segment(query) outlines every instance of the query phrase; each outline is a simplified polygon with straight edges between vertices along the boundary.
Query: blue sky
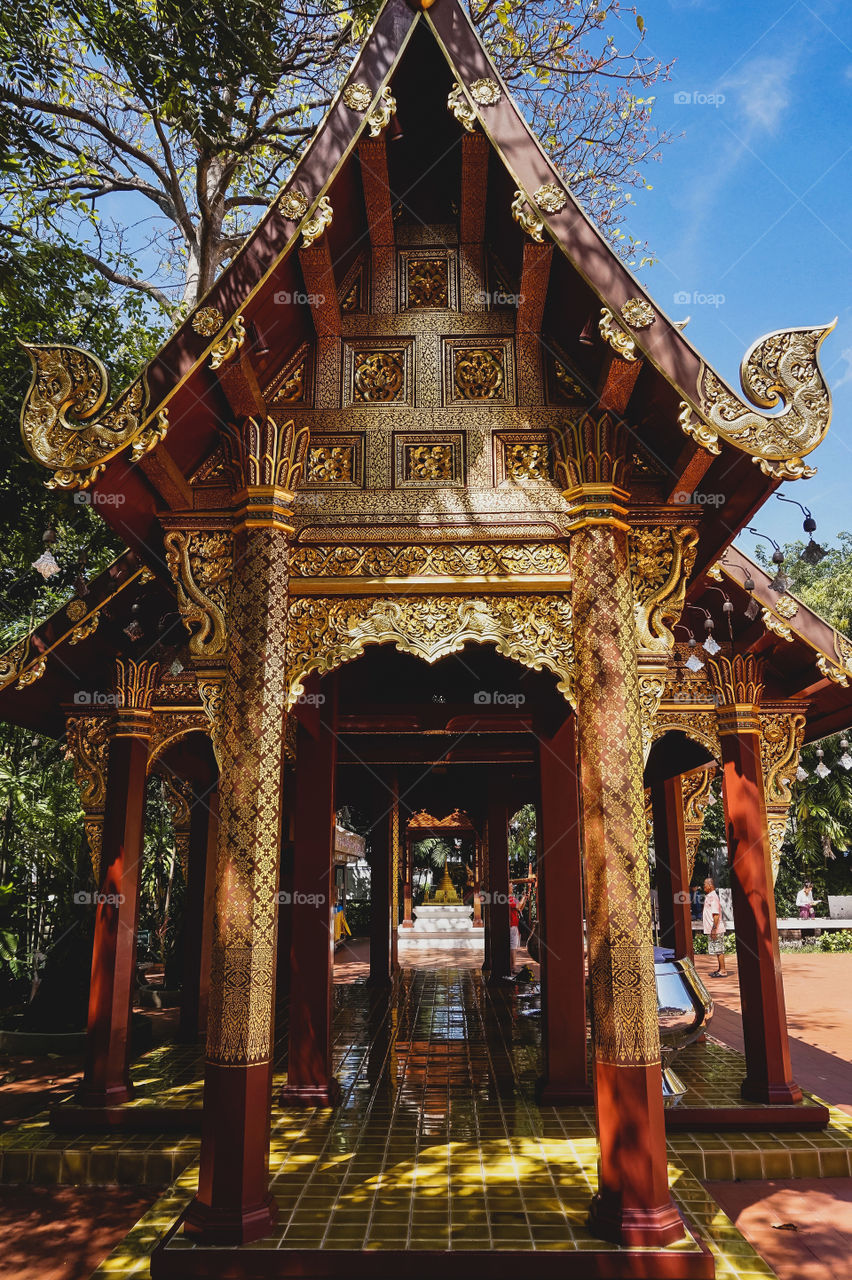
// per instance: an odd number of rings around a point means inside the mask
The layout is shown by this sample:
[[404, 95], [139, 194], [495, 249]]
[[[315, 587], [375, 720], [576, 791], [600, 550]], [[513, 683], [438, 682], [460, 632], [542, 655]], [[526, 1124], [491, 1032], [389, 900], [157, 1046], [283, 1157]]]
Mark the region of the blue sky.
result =
[[[740, 360], [753, 340], [774, 329], [839, 320], [821, 351], [822, 366], [834, 395], [834, 418], [827, 438], [808, 460], [819, 468], [816, 477], [786, 485], [781, 491], [812, 508], [818, 523], [817, 539], [825, 541], [852, 527], [852, 38], [852, 9], [836, 0], [820, 3], [769, 3], [764, 0], [638, 0], [646, 25], [646, 49], [666, 63], [676, 58], [671, 81], [657, 88], [656, 126], [678, 135], [646, 173], [654, 190], [638, 193], [626, 229], [647, 242], [659, 261], [638, 272], [643, 284], [673, 319], [691, 315], [688, 337], [737, 390]], [[800, 512], [772, 498], [756, 525], [781, 542], [802, 536]], [[678, 292], [692, 295], [688, 306], [674, 301]], [[750, 552], [755, 541], [746, 534], [740, 544]], [[625, 15], [632, 34], [633, 15]]]

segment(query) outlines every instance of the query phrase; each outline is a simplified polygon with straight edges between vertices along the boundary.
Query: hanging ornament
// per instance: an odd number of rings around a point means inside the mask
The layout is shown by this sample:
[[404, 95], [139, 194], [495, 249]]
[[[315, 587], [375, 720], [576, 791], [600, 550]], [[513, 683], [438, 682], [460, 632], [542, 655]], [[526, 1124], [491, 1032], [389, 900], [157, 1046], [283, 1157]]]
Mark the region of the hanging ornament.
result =
[[712, 656], [721, 651], [721, 647], [715, 639], [713, 633], [714, 623], [712, 618], [708, 615], [705, 619], [705, 624], [706, 638], [703, 644], [704, 650]]
[[797, 781], [803, 782], [810, 776], [808, 771], [799, 765], [797, 769], [796, 774]]
[[840, 742], [840, 746], [842, 753], [839, 758], [838, 762], [844, 769], [848, 770], [852, 769], [852, 757], [849, 753], [849, 744], [848, 739], [844, 737]]
[[829, 776], [831, 771], [824, 763], [824, 752], [822, 748], [818, 748], [816, 752], [818, 762], [814, 771], [816, 775], [823, 779]]
[[59, 565], [49, 550], [45, 550], [36, 560], [32, 562], [32, 567], [41, 575], [44, 580], [50, 579], [61, 571]]

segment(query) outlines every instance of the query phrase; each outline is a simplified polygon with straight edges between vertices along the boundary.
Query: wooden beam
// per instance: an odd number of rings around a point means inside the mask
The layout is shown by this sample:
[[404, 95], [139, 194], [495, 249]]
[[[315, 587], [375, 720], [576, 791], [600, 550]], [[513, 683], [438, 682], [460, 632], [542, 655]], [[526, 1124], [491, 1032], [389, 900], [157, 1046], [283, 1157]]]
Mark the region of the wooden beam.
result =
[[394, 236], [391, 193], [385, 139], [383, 135], [375, 139], [365, 138], [358, 143], [358, 151], [370, 241], [373, 248], [394, 245]]
[[598, 407], [603, 410], [613, 412], [621, 415], [625, 412], [643, 364], [640, 359], [626, 361], [612, 351], [607, 351], [598, 383]]
[[233, 413], [238, 418], [265, 418], [268, 409], [248, 352], [244, 348], [237, 357], [217, 370], [217, 376]]
[[675, 494], [694, 494], [706, 473], [712, 465], [715, 459], [706, 448], [689, 440], [684, 446], [675, 464], [671, 469], [672, 479], [667, 501], [671, 502]]
[[192, 507], [193, 501], [191, 488], [185, 476], [172, 457], [165, 443], [159, 445], [151, 452], [143, 456], [138, 465], [154, 488], [166, 502], [170, 510], [185, 510]]
[[484, 133], [464, 133], [462, 140], [462, 162], [459, 215], [459, 281], [461, 306], [464, 311], [484, 311], [487, 305], [485, 296], [486, 280], [484, 250], [487, 202], [487, 176], [490, 145]]
[[335, 278], [327, 236], [323, 235], [319, 241], [308, 248], [299, 250], [299, 258], [305, 285], [306, 294], [316, 332], [319, 337], [337, 337], [341, 331], [341, 315]]

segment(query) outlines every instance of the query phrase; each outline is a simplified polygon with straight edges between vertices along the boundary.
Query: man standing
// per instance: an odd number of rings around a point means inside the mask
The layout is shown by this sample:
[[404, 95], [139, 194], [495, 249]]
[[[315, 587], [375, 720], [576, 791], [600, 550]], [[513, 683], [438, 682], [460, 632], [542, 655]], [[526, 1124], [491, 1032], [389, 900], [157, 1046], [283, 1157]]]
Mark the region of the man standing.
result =
[[708, 976], [715, 978], [727, 977], [724, 936], [725, 932], [721, 904], [713, 879], [708, 877], [704, 882], [703, 931], [708, 939], [708, 954], [717, 956], [717, 970]]

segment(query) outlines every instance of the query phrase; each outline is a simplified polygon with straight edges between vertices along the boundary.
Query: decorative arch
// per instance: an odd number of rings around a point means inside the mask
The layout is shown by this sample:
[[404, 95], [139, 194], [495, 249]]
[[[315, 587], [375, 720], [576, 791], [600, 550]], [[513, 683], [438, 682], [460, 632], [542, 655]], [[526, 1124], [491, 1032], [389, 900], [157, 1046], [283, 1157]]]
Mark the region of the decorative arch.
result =
[[362, 655], [369, 644], [390, 644], [431, 664], [472, 644], [493, 644], [499, 653], [533, 670], [548, 670], [557, 676], [557, 689], [574, 706], [574, 673], [571, 601], [565, 593], [514, 593], [510, 594], [454, 595], [408, 595], [347, 597], [303, 596], [293, 602], [289, 611], [288, 679], [288, 707], [293, 705], [303, 691], [305, 677], [314, 671], [325, 674]]
[[152, 730], [150, 739], [147, 770], [149, 775], [154, 772], [158, 761], [168, 747], [176, 741], [193, 733], [200, 732], [210, 737], [210, 720], [202, 708], [196, 710], [180, 711], [155, 711], [152, 717]]
[[662, 707], [658, 713], [654, 724], [652, 739], [655, 742], [669, 732], [679, 731], [701, 746], [710, 754], [717, 763], [721, 763], [721, 753], [715, 712], [709, 709], [705, 711], [690, 709], [686, 707], [675, 709]]

